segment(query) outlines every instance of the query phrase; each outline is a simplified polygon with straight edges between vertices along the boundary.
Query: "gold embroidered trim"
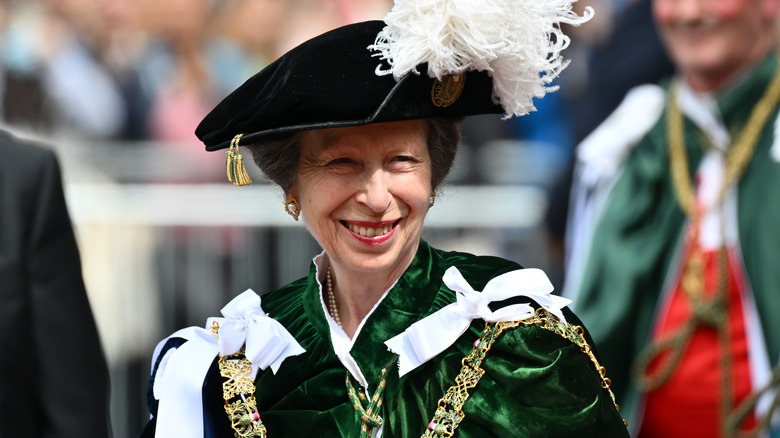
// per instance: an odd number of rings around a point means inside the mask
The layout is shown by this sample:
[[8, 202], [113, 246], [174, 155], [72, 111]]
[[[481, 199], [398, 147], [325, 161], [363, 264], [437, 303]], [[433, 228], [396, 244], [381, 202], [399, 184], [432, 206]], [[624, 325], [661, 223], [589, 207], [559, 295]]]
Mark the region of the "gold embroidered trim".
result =
[[[456, 379], [456, 384], [451, 387], [440, 400], [433, 419], [422, 437], [452, 437], [456, 429], [465, 416], [462, 408], [469, 396], [468, 390], [474, 388], [484, 373], [480, 365], [495, 341], [504, 330], [522, 325], [538, 325], [542, 328], [553, 332], [575, 344], [590, 358], [601, 378], [601, 387], [608, 391], [615, 407], [619, 412], [619, 407], [611, 388], [611, 381], [606, 375], [606, 369], [599, 363], [585, 337], [583, 328], [565, 323], [541, 307], [535, 313], [533, 317], [520, 321], [500, 322], [496, 324], [487, 323], [482, 336], [475, 344], [474, 349], [462, 362], [463, 366]], [[627, 426], [625, 419], [623, 424]]]
[[[220, 354], [218, 365], [220, 375], [226, 379], [223, 383], [223, 397], [225, 401], [225, 410], [231, 423], [236, 438], [266, 437], [266, 430], [260, 418], [256, 403], [254, 381], [251, 376], [252, 365], [245, 355], [245, 350], [243, 346], [237, 353], [227, 356]], [[210, 330], [218, 336], [219, 324], [214, 321]]]
[[[611, 380], [606, 377], [606, 369], [601, 366], [583, 335], [583, 328], [565, 323], [541, 307], [535, 313], [533, 317], [525, 320], [493, 323], [487, 323], [482, 335], [468, 356], [462, 360], [462, 368], [455, 380], [455, 385], [451, 386], [439, 401], [433, 419], [421, 437], [452, 437], [460, 423], [466, 417], [462, 409], [470, 395], [469, 390], [475, 388], [484, 373], [481, 364], [497, 338], [506, 330], [521, 325], [538, 325], [542, 328], [554, 332], [580, 347], [581, 351], [589, 356], [601, 379], [601, 386], [608, 391], [617, 410], [619, 409], [611, 388]], [[246, 358], [243, 347], [239, 352], [229, 356], [220, 355], [218, 363], [220, 375], [227, 379], [223, 384], [223, 396], [225, 400], [225, 410], [230, 420], [236, 438], [265, 437], [267, 432], [260, 418], [254, 393], [255, 389], [254, 382], [251, 377], [251, 362]], [[218, 336], [219, 326], [215, 320], [210, 330]]]
[[[542, 328], [553, 332], [561, 336], [580, 347], [581, 351], [588, 356], [598, 372], [601, 379], [601, 387], [609, 392], [611, 398], [615, 407], [619, 412], [619, 406], [616, 402], [615, 396], [611, 389], [611, 381], [606, 375], [606, 369], [599, 362], [584, 336], [584, 331], [582, 327], [569, 324], [563, 322], [543, 308], [538, 308], [533, 317], [519, 322], [523, 325], [532, 325], [537, 324]], [[625, 420], [623, 424], [627, 424]]]
[[481, 338], [476, 342], [470, 354], [462, 360], [462, 368], [455, 380], [455, 385], [451, 386], [438, 403], [437, 409], [431, 422], [422, 437], [452, 437], [456, 429], [465, 416], [462, 408], [470, 395], [468, 390], [474, 388], [484, 374], [484, 370], [480, 366], [483, 360], [497, 338], [506, 329], [518, 326], [521, 322], [515, 321], [508, 322], [487, 323]]

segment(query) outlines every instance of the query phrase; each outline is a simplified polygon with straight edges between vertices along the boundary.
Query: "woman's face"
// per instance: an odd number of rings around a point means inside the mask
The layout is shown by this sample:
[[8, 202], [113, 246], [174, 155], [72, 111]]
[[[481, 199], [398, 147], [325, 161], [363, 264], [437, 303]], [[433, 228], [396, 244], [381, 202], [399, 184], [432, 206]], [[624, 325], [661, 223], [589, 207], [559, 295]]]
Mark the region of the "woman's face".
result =
[[307, 227], [329, 256], [332, 263], [344, 271], [382, 273], [392, 276], [400, 276], [414, 258], [432, 193], [431, 180], [431, 166], [427, 145], [427, 124], [423, 119], [352, 127], [314, 130], [303, 133], [301, 140], [301, 158], [297, 182], [289, 192], [300, 201], [303, 217]]

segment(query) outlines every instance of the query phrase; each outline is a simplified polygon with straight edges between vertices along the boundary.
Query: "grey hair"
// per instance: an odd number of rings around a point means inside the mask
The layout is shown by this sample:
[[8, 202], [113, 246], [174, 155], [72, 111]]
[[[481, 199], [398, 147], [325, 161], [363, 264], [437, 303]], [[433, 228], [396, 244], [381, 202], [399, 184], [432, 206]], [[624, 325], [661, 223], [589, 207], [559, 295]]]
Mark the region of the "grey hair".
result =
[[[243, 146], [251, 152], [253, 160], [264, 174], [273, 182], [281, 187], [286, 195], [296, 182], [301, 150], [301, 132], [294, 133], [282, 134], [268, 138], [260, 142]], [[431, 184], [434, 191], [440, 186], [452, 168], [461, 137], [460, 128], [463, 118], [435, 118], [427, 119], [428, 125], [427, 145], [431, 163]]]

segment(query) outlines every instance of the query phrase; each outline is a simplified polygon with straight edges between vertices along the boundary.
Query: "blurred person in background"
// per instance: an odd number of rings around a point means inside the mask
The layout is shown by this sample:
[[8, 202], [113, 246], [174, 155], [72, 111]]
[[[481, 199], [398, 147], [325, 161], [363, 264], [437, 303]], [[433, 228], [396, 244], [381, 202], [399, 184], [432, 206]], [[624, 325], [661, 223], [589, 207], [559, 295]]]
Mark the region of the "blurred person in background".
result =
[[43, 83], [40, 72], [36, 67], [35, 63], [29, 62], [31, 58], [23, 50], [18, 52], [8, 45], [8, 28], [10, 24], [17, 16], [10, 0], [1, 0], [0, 5], [0, 119], [4, 125], [21, 126], [35, 131], [47, 129], [51, 126], [51, 117], [45, 105], [45, 95]]
[[[224, 37], [214, 32], [225, 3], [214, 0], [147, 0], [142, 3], [145, 26], [149, 33], [149, 41], [137, 60], [143, 91], [149, 100], [149, 112], [147, 118], [148, 140], [155, 142], [155, 146], [167, 149], [160, 151], [160, 157], [196, 147], [198, 141], [192, 132], [192, 126], [196, 125], [220, 99], [245, 80], [248, 58]], [[221, 179], [221, 173], [214, 168], [218, 157], [202, 156], [188, 162], [193, 168], [185, 170], [187, 175], [193, 175], [201, 182], [211, 182]], [[170, 174], [163, 177], [175, 182], [178, 178], [173, 167]]]
[[93, 54], [105, 68], [112, 78], [120, 95], [124, 109], [124, 118], [121, 128], [114, 137], [115, 140], [126, 141], [143, 141], [148, 139], [148, 122], [150, 107], [150, 97], [141, 80], [142, 65], [140, 59], [150, 41], [148, 17], [144, 12], [148, 0], [95, 0], [93, 15], [97, 15], [96, 25], [92, 26], [91, 43]]
[[209, 110], [217, 102], [242, 81], [236, 74], [224, 78], [218, 74], [233, 66], [225, 66], [209, 31], [211, 19], [217, 12], [219, 7], [214, 0], [151, 0], [144, 3], [148, 9], [145, 13], [149, 20], [153, 20], [149, 25], [152, 40], [139, 61], [143, 65], [142, 80], [151, 99], [149, 118], [149, 139], [167, 142], [185, 142], [190, 146], [197, 141], [191, 129]]
[[280, 0], [146, 0], [144, 8], [151, 41], [139, 62], [143, 65], [143, 83], [152, 100], [149, 122], [149, 138], [153, 140], [197, 143], [191, 128], [218, 102], [255, 72], [252, 67], [262, 68], [278, 56], [277, 46], [284, 15], [290, 6]]
[[16, 107], [24, 108], [33, 103], [36, 110], [26, 112], [25, 117], [11, 116], [5, 118], [6, 123], [16, 128], [50, 136], [91, 140], [112, 138], [120, 132], [125, 116], [125, 109], [118, 89], [107, 69], [94, 55], [91, 43], [96, 21], [97, 0], [41, 0], [36, 1], [8, 3], [6, 26], [2, 34], [1, 57], [4, 75], [18, 80], [4, 87], [4, 111], [14, 112]]
[[569, 3], [554, 5], [529, 0], [469, 6], [471, 2], [448, 2], [449, 9], [435, 3], [424, 20], [414, 2], [398, 1], [384, 21], [369, 21], [341, 27], [300, 44], [243, 84], [214, 108], [195, 131], [209, 151], [227, 149], [229, 179], [239, 186], [249, 183], [237, 151], [239, 143], [247, 147], [262, 170], [285, 194], [284, 208], [296, 221], [300, 217], [324, 251], [311, 262], [308, 275], [261, 298], [250, 289], [233, 300], [203, 328], [184, 328], [158, 344], [154, 354], [148, 401], [152, 417], [142, 437], [265, 436], [443, 436], [480, 437], [501, 436], [530, 437], [624, 437], [628, 434], [611, 396], [608, 381], [587, 336], [541, 270], [525, 268], [502, 258], [436, 250], [420, 239], [424, 221], [453, 162], [462, 118], [474, 114], [524, 115], [533, 107], [532, 96], [541, 97], [561, 67], [566, 38], [556, 26], [562, 21], [577, 24], [588, 20], [571, 12]]
[[567, 78], [569, 82], [580, 81], [574, 86], [578, 89], [572, 103], [577, 116], [572, 118], [573, 141], [578, 144], [599, 125], [619, 104], [629, 90], [641, 84], [655, 83], [673, 74], [674, 67], [662, 45], [653, 18], [651, 8], [652, 0], [602, 0], [592, 2], [602, 21], [600, 28], [580, 28], [574, 38], [581, 38], [580, 44], [586, 46], [581, 70], [567, 71], [563, 76], [570, 76], [574, 73], [584, 71], [580, 78]]
[[290, 0], [290, 14], [285, 18], [282, 32], [278, 45], [278, 54], [285, 53], [296, 46], [313, 37], [327, 31], [344, 25], [368, 20], [381, 19], [393, 6], [393, 0], [364, 0], [359, 2], [350, 0]]
[[0, 406], [0, 436], [38, 438], [107, 437], [111, 435], [108, 414], [109, 377], [103, 353], [83, 281], [79, 253], [64, 199], [59, 165], [54, 153], [35, 144], [20, 140], [5, 131], [0, 131], [0, 268]]
[[221, 10], [215, 25], [215, 33], [221, 37], [229, 50], [233, 50], [237, 59], [233, 65], [223, 66], [227, 68], [235, 68], [238, 63], [242, 82], [252, 75], [266, 66], [280, 55], [280, 40], [287, 24], [289, 15], [294, 8], [296, 2], [288, 0], [227, 0]]
[[676, 75], [669, 81], [632, 90], [617, 110], [579, 146], [569, 228], [567, 295], [575, 300], [574, 308], [590, 328], [611, 373], [618, 398], [634, 435], [641, 438], [779, 436], [780, 376], [780, 246], [780, 203], [773, 201], [780, 186], [780, 73], [771, 30], [780, 0], [653, 0], [653, 14], [665, 46], [676, 67]]
[[[573, 60], [576, 65], [563, 73], [561, 80], [568, 97], [565, 104], [568, 115], [570, 138], [574, 145], [578, 144], [611, 114], [631, 89], [640, 85], [656, 83], [672, 74], [674, 67], [660, 41], [651, 12], [651, 0], [590, 0], [596, 12], [598, 23], [576, 29], [577, 33], [572, 36], [579, 50], [580, 57]], [[569, 156], [564, 170], [556, 179], [551, 189], [549, 208], [545, 217], [545, 223], [549, 232], [551, 248], [562, 271], [564, 267], [566, 225], [576, 154], [576, 145]]]

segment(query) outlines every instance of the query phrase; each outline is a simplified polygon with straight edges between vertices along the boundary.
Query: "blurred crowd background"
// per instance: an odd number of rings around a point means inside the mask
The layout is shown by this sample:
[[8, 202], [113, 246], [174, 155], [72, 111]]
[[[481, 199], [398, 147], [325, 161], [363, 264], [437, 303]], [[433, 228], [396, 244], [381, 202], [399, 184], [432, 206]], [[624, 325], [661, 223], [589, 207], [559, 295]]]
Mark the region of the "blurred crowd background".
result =
[[[391, 0], [0, 0], [0, 120], [5, 129], [42, 140], [56, 150], [62, 162], [67, 198], [81, 250], [85, 281], [111, 370], [113, 433], [120, 438], [136, 436], [146, 419], [145, 392], [151, 354], [157, 340], [187, 325], [202, 325], [231, 298], [249, 287], [261, 293], [305, 274], [310, 258], [320, 250], [303, 228], [284, 215], [281, 196], [251, 167], [250, 174], [259, 184], [237, 189], [224, 180], [224, 154], [205, 152], [193, 132], [199, 121], [218, 101], [282, 53], [310, 37], [351, 22], [382, 18], [392, 6]], [[650, 18], [648, 0], [582, 0], [577, 6], [593, 5], [596, 17], [583, 27], [568, 30], [573, 42], [564, 55], [573, 61], [556, 83], [561, 89], [537, 102], [538, 112], [503, 122], [499, 116], [479, 116], [466, 121], [463, 146], [448, 188], [431, 213], [424, 236], [437, 247], [508, 257], [528, 267], [543, 267], [559, 289], [562, 276], [561, 247], [568, 190], [568, 176], [576, 144], [610, 113], [630, 87], [669, 75], [673, 71], [661, 48]]]

